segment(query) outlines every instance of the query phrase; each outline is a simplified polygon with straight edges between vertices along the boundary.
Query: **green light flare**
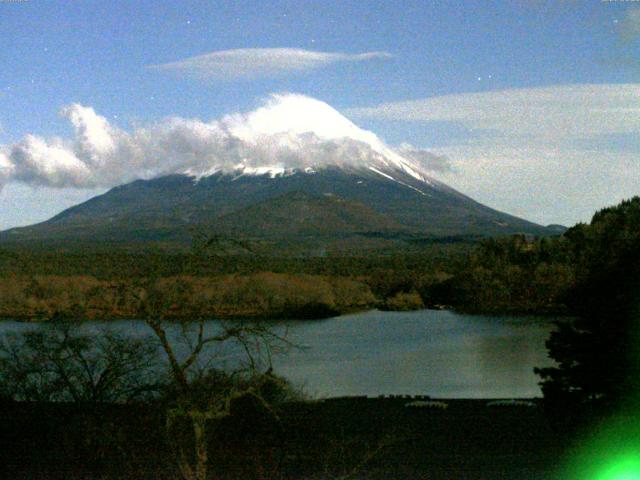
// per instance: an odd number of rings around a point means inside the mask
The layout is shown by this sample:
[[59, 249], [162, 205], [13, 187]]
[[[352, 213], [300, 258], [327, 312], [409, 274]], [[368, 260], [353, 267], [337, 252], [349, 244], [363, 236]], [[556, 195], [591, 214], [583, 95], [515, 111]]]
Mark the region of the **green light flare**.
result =
[[562, 480], [640, 480], [640, 417], [634, 413], [607, 418], [594, 425], [577, 438], [577, 442], [568, 454], [567, 463], [560, 469], [558, 478]]
[[636, 454], [628, 454], [630, 455], [621, 456], [614, 459], [600, 471], [599, 471], [593, 480], [640, 480], [640, 456]]

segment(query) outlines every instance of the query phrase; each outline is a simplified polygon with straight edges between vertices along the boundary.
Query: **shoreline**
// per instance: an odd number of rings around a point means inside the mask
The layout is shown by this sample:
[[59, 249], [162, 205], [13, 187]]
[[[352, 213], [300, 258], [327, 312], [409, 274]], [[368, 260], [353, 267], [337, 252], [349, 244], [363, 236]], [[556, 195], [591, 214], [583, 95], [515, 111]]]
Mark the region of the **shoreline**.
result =
[[[200, 321], [211, 322], [217, 321], [240, 322], [260, 322], [277, 324], [281, 322], [287, 322], [302, 323], [329, 320], [352, 315], [365, 314], [369, 312], [394, 313], [407, 313], [427, 311], [440, 312], [450, 312], [454, 314], [472, 317], [490, 317], [498, 319], [539, 320], [545, 320], [554, 321], [560, 319], [570, 319], [575, 317], [567, 313], [510, 312], [479, 312], [460, 310], [453, 308], [433, 308], [427, 307], [409, 310], [392, 310], [373, 307], [369, 308], [343, 311], [335, 315], [311, 317], [296, 317], [277, 314], [248, 316], [244, 315], [235, 315], [195, 318], [188, 320], [189, 316], [180, 317], [163, 317], [161, 321], [169, 323], [195, 323]], [[61, 320], [81, 323], [88, 322], [102, 322], [107, 323], [123, 321], [135, 321], [144, 322], [145, 318], [141, 317], [121, 316], [113, 316], [82, 318], [78, 318], [63, 316], [41, 317], [35, 316], [7, 316], [0, 313], [0, 324], [6, 322], [14, 322], [28, 324], [45, 324], [52, 321]]]

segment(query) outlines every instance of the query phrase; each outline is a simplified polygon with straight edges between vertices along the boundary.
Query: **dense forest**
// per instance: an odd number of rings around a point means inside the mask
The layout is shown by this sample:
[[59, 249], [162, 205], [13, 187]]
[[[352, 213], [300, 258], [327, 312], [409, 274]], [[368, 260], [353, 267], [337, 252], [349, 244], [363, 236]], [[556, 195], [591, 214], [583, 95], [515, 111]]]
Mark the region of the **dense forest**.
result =
[[[603, 209], [594, 215], [590, 224], [577, 224], [558, 237], [529, 239], [519, 236], [486, 240], [469, 254], [461, 269], [454, 272], [452, 277], [440, 285], [446, 302], [460, 309], [477, 312], [515, 312], [548, 313], [563, 312], [572, 315], [584, 313], [585, 289], [590, 288], [598, 276], [615, 267], [627, 272], [637, 271], [639, 266], [630, 253], [640, 246], [640, 197], [635, 197], [616, 206]], [[618, 280], [610, 279], [615, 286]]]
[[399, 254], [363, 257], [290, 258], [227, 254], [219, 249], [196, 249], [190, 254], [132, 253], [93, 251], [51, 252], [33, 252], [17, 250], [0, 250], [0, 317], [38, 320], [56, 317], [111, 318], [131, 318], [137, 315], [136, 295], [163, 297], [167, 302], [164, 318], [185, 319], [196, 317], [314, 318], [374, 308], [398, 310], [424, 308], [423, 292], [448, 277], [472, 246], [467, 243], [426, 246], [420, 254]]

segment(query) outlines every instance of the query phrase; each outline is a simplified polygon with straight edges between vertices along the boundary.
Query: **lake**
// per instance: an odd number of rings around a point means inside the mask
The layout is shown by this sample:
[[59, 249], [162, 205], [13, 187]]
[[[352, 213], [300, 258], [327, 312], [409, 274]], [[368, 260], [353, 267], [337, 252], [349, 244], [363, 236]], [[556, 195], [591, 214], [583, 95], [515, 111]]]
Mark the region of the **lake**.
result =
[[[511, 398], [540, 396], [538, 378], [533, 372], [533, 367], [550, 365], [544, 343], [553, 327], [549, 319], [525, 317], [496, 317], [458, 314], [450, 311], [423, 310], [410, 312], [388, 312], [372, 311], [322, 320], [289, 322], [287, 338], [299, 347], [273, 358], [274, 371], [302, 386], [307, 393], [316, 398], [351, 395], [373, 396], [394, 394], [423, 395], [448, 398]], [[83, 327], [97, 331], [105, 326], [132, 335], [150, 335], [148, 327], [142, 321], [115, 321], [111, 322], [86, 322]], [[6, 321], [0, 324], [0, 333], [30, 328], [42, 328], [38, 325]], [[219, 362], [232, 362], [236, 354], [228, 348], [220, 357]], [[211, 331], [216, 329], [217, 323], [211, 320], [206, 327]], [[176, 338], [179, 327], [170, 325], [171, 334]], [[283, 325], [276, 325], [276, 329], [283, 331]]]

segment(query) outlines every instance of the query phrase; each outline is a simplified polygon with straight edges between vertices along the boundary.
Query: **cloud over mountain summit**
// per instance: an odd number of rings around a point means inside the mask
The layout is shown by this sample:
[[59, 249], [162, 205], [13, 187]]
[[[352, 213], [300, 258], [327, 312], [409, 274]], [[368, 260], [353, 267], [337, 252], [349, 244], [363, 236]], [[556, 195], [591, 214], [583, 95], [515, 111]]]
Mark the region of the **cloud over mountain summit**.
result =
[[29, 134], [15, 144], [0, 146], [0, 184], [12, 181], [59, 188], [71, 187], [78, 188], [109, 187], [140, 178], [150, 178], [175, 173], [186, 173], [199, 176], [220, 172], [237, 174], [279, 172], [293, 169], [320, 168], [330, 165], [352, 168], [360, 168], [375, 165], [379, 168], [400, 168], [415, 176], [427, 178], [428, 171], [441, 169], [443, 159], [405, 144], [397, 151], [388, 146], [373, 133], [360, 128], [324, 102], [298, 94], [271, 95], [263, 107], [248, 113], [236, 113], [211, 122], [175, 117], [127, 131], [112, 124], [89, 107], [78, 104], [69, 105], [61, 110], [61, 115], [73, 125], [74, 135], [71, 139], [49, 138]]

